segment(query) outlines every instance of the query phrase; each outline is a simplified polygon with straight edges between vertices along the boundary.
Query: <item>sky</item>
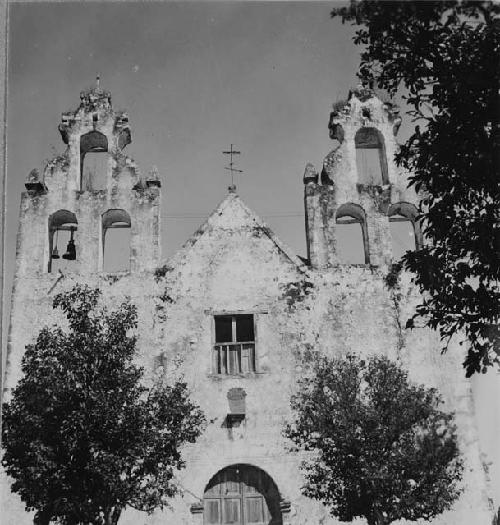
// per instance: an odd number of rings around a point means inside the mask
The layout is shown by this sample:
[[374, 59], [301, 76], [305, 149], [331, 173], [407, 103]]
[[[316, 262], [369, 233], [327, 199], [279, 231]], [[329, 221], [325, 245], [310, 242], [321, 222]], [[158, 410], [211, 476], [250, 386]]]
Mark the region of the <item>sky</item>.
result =
[[128, 109], [133, 136], [126, 153], [134, 158], [144, 174], [157, 165], [162, 181], [162, 244], [164, 257], [172, 254], [225, 195], [230, 179], [222, 153], [232, 142], [241, 153], [237, 165], [245, 172], [236, 178], [237, 191], [247, 204], [266, 219], [279, 236], [299, 254], [305, 255], [302, 175], [307, 161], [319, 166], [331, 147], [327, 126], [331, 103], [345, 96], [355, 81], [357, 54], [350, 38], [351, 28], [329, 18], [330, 4], [246, 3], [226, 3], [159, 3], [22, 4], [12, 5], [10, 17], [10, 47], [8, 125], [9, 190], [13, 192], [14, 223], [17, 219], [18, 196], [27, 173], [64, 146], [57, 130], [61, 112], [79, 106], [79, 91], [94, 84], [97, 72], [101, 77], [101, 87], [111, 91], [115, 109]]
[[[329, 17], [333, 3], [299, 2], [220, 2], [121, 3], [19, 3], [10, 5], [7, 122], [7, 170], [6, 291], [10, 292], [20, 196], [27, 174], [34, 168], [42, 169], [45, 160], [66, 149], [57, 129], [62, 112], [78, 108], [80, 90], [93, 86], [99, 73], [102, 87], [112, 92], [113, 108], [128, 110], [132, 132], [132, 143], [124, 151], [135, 160], [144, 176], [156, 165], [162, 182], [162, 258], [171, 256], [206, 218], [227, 193], [230, 178], [223, 152], [233, 143], [240, 152], [236, 166], [244, 171], [234, 179], [242, 199], [268, 223], [275, 233], [299, 255], [306, 255], [304, 225], [302, 176], [307, 162], [311, 162], [319, 169], [332, 147], [327, 127], [331, 104], [347, 96], [349, 88], [355, 85], [359, 50], [352, 42], [353, 28]], [[491, 373], [474, 380], [483, 447], [494, 458], [499, 417], [497, 400], [500, 393], [498, 376]], [[498, 488], [499, 470], [497, 465], [493, 472]]]

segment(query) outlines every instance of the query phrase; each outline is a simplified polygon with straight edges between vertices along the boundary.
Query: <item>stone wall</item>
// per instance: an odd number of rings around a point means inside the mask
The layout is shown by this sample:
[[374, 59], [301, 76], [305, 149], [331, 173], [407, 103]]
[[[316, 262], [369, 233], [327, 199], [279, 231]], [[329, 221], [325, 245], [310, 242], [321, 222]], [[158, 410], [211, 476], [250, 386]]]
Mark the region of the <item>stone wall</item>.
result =
[[[202, 498], [206, 484], [217, 471], [231, 464], [246, 463], [262, 468], [273, 478], [284, 501], [292, 503], [290, 511], [284, 514], [285, 522], [294, 525], [336, 524], [336, 520], [328, 517], [322, 505], [301, 495], [300, 455], [290, 453], [282, 435], [283, 424], [290, 416], [289, 400], [306, 366], [304, 356], [309, 351], [341, 356], [348, 352], [386, 355], [408, 368], [412, 379], [440, 389], [448, 409], [456, 411], [461, 445], [466, 463], [463, 495], [452, 512], [444, 514], [435, 524], [490, 524], [484, 473], [481, 467], [468, 381], [464, 379], [458, 351], [453, 347], [445, 357], [439, 354], [437, 336], [425, 329], [399, 330], [418, 296], [404, 273], [400, 279], [402, 300], [398, 305], [384, 283], [385, 272], [375, 268], [342, 266], [323, 272], [311, 272], [275, 242], [275, 238], [235, 195], [230, 195], [195, 236], [155, 277], [152, 272], [119, 276], [65, 277], [53, 287], [56, 277], [49, 274], [17, 279], [13, 303], [9, 365], [8, 388], [18, 380], [19, 362], [24, 346], [32, 341], [39, 327], [61, 321], [60, 315], [49, 308], [54, 294], [78, 281], [100, 286], [106, 304], [115, 304], [128, 295], [139, 310], [139, 359], [149, 372], [164, 373], [171, 379], [183, 376], [191, 388], [193, 399], [202, 407], [210, 423], [199, 441], [183, 450], [188, 466], [177, 477], [186, 494], [174, 502], [175, 512], [167, 510], [148, 516], [140, 514], [140, 522], [149, 525], [164, 523], [189, 524], [202, 523], [200, 514], [191, 514], [190, 507]], [[218, 376], [212, 371], [213, 314], [223, 313], [254, 313], [256, 326], [257, 373], [246, 377]], [[234, 386], [246, 391], [246, 418], [240, 427], [228, 428], [225, 420], [229, 411], [227, 393]], [[8, 487], [3, 484], [3, 508], [21, 525], [29, 522], [16, 496], [8, 496]], [[120, 522], [129, 525], [140, 523], [138, 513], [127, 511]]]
[[[408, 173], [396, 165], [394, 158], [397, 148], [396, 135], [400, 120], [396, 107], [377, 98], [371, 90], [359, 88], [351, 92], [345, 106], [331, 113], [329, 127], [334, 149], [324, 158], [321, 176], [316, 173], [312, 165], [308, 164], [304, 177], [305, 189], [306, 233], [308, 244], [308, 256], [313, 268], [322, 269], [339, 263], [338, 253], [337, 214], [342, 207], [361, 208], [365, 242], [366, 262], [375, 265], [385, 265], [390, 263], [393, 257], [389, 227], [388, 212], [391, 204], [404, 202], [413, 207], [418, 204], [418, 198], [412, 188], [408, 188]], [[359, 133], [370, 131], [379, 135], [383, 178], [374, 184], [364, 184], [358, 174], [356, 139]]]

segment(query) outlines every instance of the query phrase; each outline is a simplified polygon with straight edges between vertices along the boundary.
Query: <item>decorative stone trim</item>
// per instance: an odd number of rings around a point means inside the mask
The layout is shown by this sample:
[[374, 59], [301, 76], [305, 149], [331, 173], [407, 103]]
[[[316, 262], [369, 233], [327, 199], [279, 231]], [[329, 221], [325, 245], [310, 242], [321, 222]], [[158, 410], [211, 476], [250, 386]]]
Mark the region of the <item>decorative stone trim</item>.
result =
[[190, 507], [190, 511], [192, 516], [191, 524], [194, 525], [203, 525], [203, 515], [204, 505], [202, 501], [192, 503]]
[[289, 525], [291, 524], [290, 520], [291, 516], [291, 502], [288, 500], [281, 500], [279, 505], [280, 509], [282, 515], [283, 525]]
[[161, 188], [161, 184], [160, 180], [148, 180], [150, 179], [146, 180], [146, 184], [148, 188], [153, 187]]
[[38, 169], [33, 169], [29, 174], [26, 181], [25, 186], [30, 195], [33, 196], [47, 193], [47, 188], [44, 183], [40, 176]]
[[203, 502], [199, 501], [201, 502], [196, 502], [191, 504], [190, 509], [191, 514], [198, 514], [203, 513], [204, 507], [204, 506]]
[[279, 505], [281, 510], [282, 514], [289, 514], [291, 510], [291, 502], [288, 500], [281, 500]]

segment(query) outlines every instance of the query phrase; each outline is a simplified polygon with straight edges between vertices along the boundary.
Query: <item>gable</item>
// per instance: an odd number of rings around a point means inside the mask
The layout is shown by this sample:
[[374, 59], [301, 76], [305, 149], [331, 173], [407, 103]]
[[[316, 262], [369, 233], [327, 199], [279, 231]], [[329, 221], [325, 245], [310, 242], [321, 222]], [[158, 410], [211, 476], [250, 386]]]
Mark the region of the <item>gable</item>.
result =
[[186, 242], [183, 246], [166, 264], [171, 268], [177, 268], [188, 263], [196, 251], [195, 246], [201, 243], [205, 246], [208, 238], [219, 246], [238, 235], [242, 238], [246, 237], [249, 241], [254, 238], [268, 239], [280, 253], [284, 263], [291, 264], [300, 272], [304, 272], [308, 269], [303, 262], [276, 236], [263, 220], [245, 205], [238, 195], [230, 193], [219, 205], [206, 221]]
[[293, 254], [274, 234], [261, 219], [257, 216], [234, 194], [229, 194], [197, 231], [167, 263], [170, 282], [180, 295], [196, 296], [208, 304], [231, 305], [249, 305], [269, 299], [279, 293], [278, 289], [280, 284], [297, 280], [307, 269], [300, 259]]

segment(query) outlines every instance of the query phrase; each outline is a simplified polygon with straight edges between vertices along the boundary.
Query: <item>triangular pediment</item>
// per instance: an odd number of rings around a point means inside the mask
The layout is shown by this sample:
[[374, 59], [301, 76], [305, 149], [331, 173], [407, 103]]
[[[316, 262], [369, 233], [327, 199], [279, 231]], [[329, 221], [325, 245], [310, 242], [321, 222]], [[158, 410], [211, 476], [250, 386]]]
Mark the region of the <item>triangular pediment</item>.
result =
[[255, 236], [261, 236], [270, 240], [284, 257], [301, 272], [307, 271], [307, 267], [301, 259], [291, 251], [289, 247], [279, 239], [276, 235], [262, 219], [244, 203], [238, 195], [230, 192], [200, 227], [185, 243], [181, 249], [166, 263], [169, 268], [176, 268], [189, 260], [190, 253], [203, 238], [216, 232], [222, 243], [226, 234], [228, 239], [233, 233], [245, 231], [250, 232]]

